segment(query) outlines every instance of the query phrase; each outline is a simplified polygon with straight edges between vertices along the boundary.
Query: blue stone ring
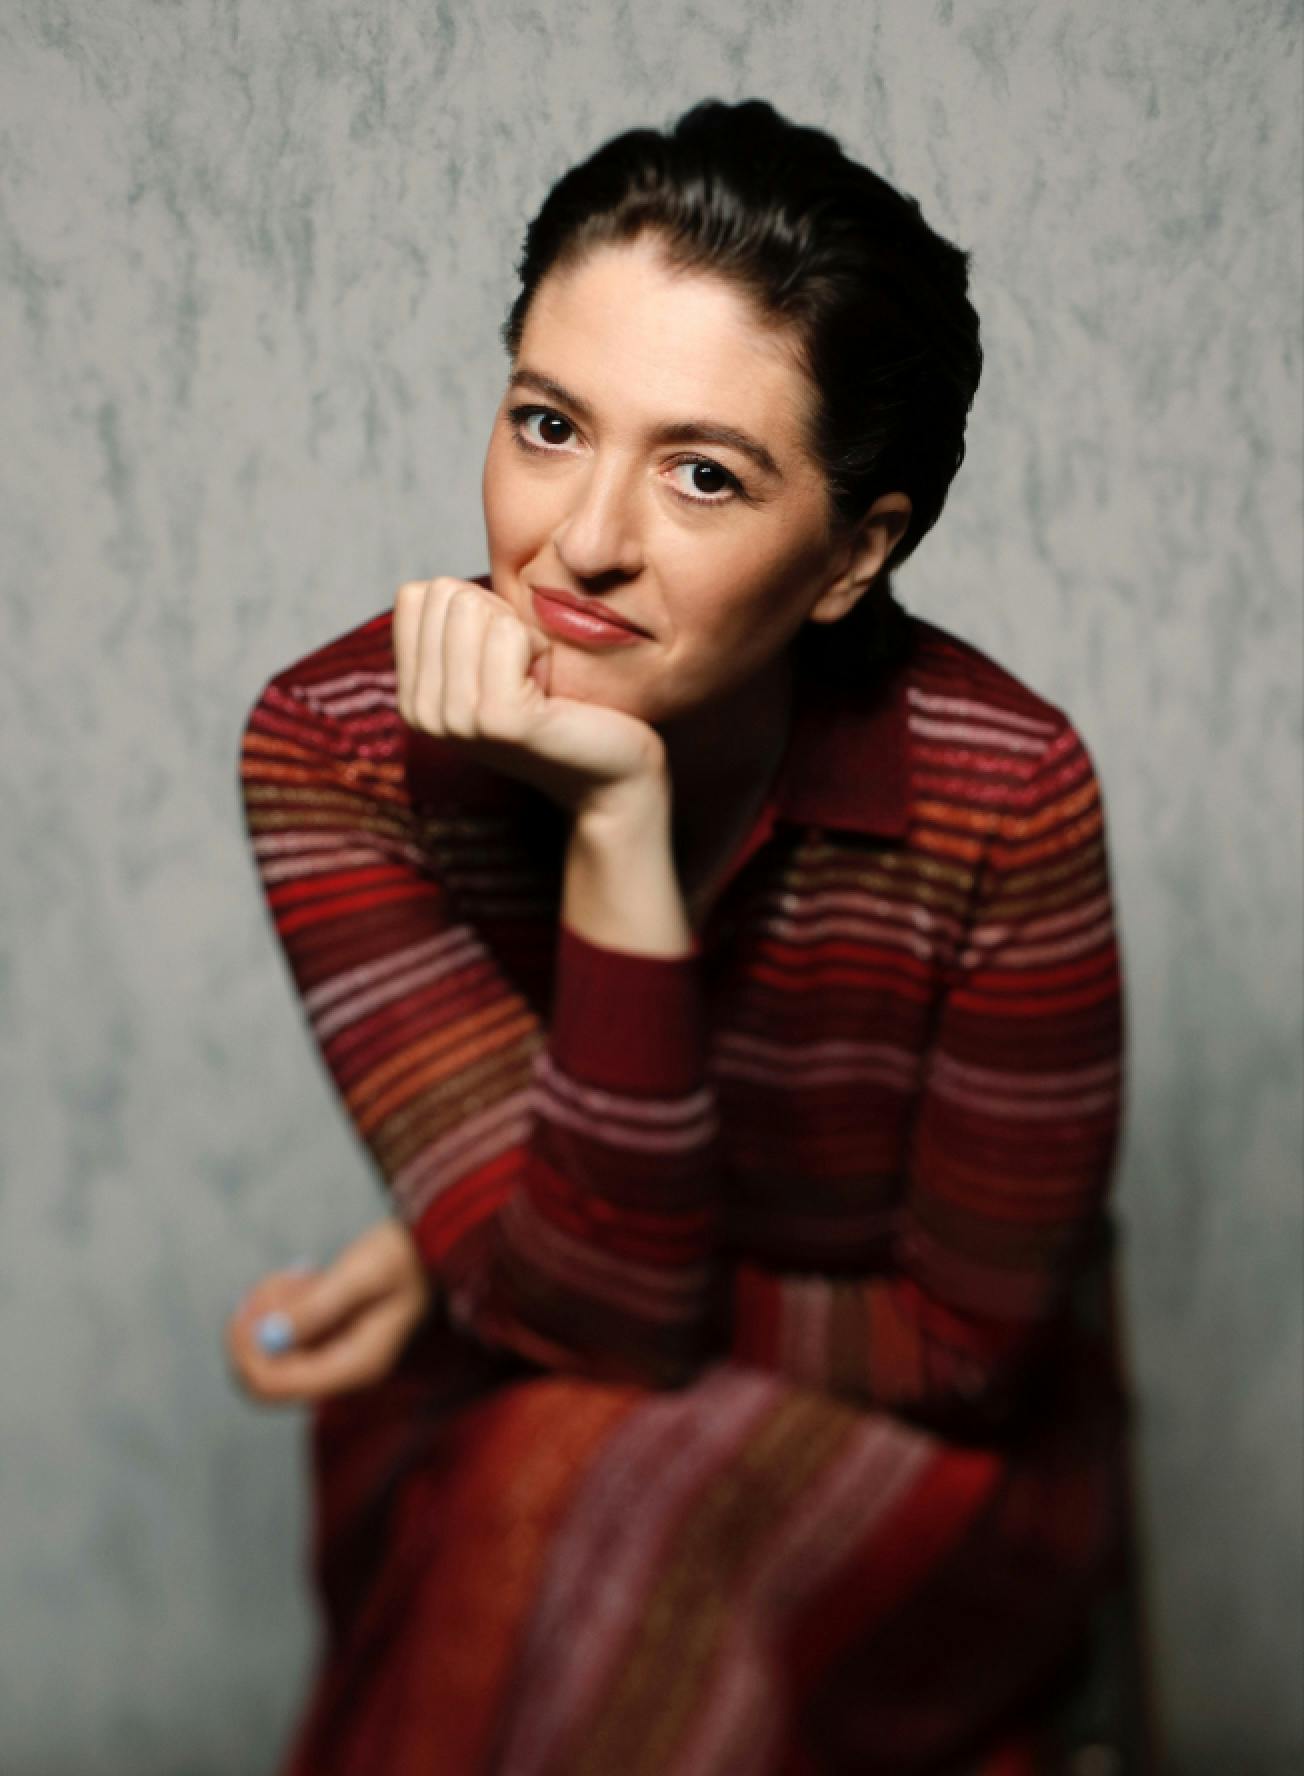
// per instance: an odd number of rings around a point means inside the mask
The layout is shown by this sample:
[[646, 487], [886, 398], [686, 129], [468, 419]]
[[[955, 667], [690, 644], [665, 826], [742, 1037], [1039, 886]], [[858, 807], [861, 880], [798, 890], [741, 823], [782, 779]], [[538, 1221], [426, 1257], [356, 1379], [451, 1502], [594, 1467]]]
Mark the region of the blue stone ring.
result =
[[261, 1317], [255, 1328], [255, 1337], [263, 1351], [271, 1355], [281, 1354], [292, 1347], [295, 1341], [292, 1325], [287, 1315], [282, 1312], [271, 1312]]

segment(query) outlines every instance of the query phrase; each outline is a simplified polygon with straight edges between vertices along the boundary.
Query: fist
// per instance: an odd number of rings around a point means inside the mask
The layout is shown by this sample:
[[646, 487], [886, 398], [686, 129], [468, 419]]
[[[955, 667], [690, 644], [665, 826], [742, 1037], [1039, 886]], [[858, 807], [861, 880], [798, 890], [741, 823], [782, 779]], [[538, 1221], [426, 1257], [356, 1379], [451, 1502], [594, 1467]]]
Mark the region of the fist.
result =
[[[307, 1402], [373, 1385], [388, 1374], [433, 1301], [433, 1290], [416, 1245], [404, 1226], [392, 1217], [365, 1231], [326, 1267], [317, 1271], [281, 1270], [269, 1273], [251, 1288], [229, 1318], [225, 1331], [225, 1351], [234, 1380], [253, 1398], [268, 1403]], [[279, 1336], [270, 1350], [259, 1338], [259, 1327], [273, 1314]]]
[[404, 583], [398, 590], [392, 620], [397, 706], [403, 721], [420, 732], [452, 739], [486, 765], [527, 781], [573, 813], [622, 793], [626, 784], [643, 779], [664, 780], [666, 756], [663, 742], [652, 725], [615, 708], [549, 694], [555, 642], [534, 625], [521, 620], [504, 598], [469, 581], [445, 577]]

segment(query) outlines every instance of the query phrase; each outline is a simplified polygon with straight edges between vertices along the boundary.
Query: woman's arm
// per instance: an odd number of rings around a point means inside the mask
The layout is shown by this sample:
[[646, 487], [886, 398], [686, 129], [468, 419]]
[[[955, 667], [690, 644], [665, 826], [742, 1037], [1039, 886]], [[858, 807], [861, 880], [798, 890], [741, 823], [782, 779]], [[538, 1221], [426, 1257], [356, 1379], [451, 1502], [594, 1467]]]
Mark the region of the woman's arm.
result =
[[[325, 1065], [455, 1321], [471, 1334], [550, 1366], [668, 1386], [687, 1378], [719, 1341], [721, 1283], [713, 1259], [718, 1224], [717, 1109], [706, 1079], [704, 1017], [695, 954], [676, 952], [685, 932], [663, 816], [651, 799], [609, 800], [602, 819], [576, 825], [569, 853], [550, 1029], [546, 1030], [454, 907], [420, 842], [394, 737], [361, 746], [329, 710], [330, 696], [308, 694], [290, 670], [269, 681], [246, 722], [240, 764], [245, 817], [270, 912]], [[342, 659], [340, 681], [355, 700], [361, 674]], [[647, 899], [626, 899], [635, 880]]]
[[858, 1282], [740, 1265], [734, 1282], [734, 1348], [739, 1356], [865, 1403], [884, 1405], [946, 1430], [998, 1426], [1016, 1404], [1030, 1368], [1045, 1350], [1070, 1288], [1101, 1238], [1122, 1109], [1124, 1039], [1121, 976], [1099, 785], [1082, 740], [1066, 721], [1000, 817], [989, 843], [967, 932], [935, 1025], [910, 1145], [906, 1191], [895, 1237], [896, 1274]]
[[592, 943], [648, 955], [688, 957], [696, 948], [672, 854], [670, 792], [664, 778], [633, 783], [620, 799], [609, 799], [602, 808], [582, 808], [572, 823], [565, 859], [561, 916], [568, 927]]

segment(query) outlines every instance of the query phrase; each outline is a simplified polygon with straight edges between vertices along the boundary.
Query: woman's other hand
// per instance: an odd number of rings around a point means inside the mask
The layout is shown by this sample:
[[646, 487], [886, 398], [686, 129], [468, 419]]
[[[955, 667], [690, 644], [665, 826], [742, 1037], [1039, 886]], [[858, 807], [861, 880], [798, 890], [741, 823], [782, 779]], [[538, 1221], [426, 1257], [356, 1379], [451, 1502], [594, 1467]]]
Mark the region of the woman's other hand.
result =
[[398, 711], [408, 725], [427, 734], [456, 739], [488, 766], [531, 783], [572, 813], [624, 796], [629, 781], [663, 776], [666, 748], [652, 725], [620, 710], [549, 694], [553, 641], [519, 618], [504, 598], [474, 583], [446, 577], [404, 583], [397, 592], [392, 621]]
[[432, 1302], [432, 1286], [414, 1242], [401, 1222], [389, 1217], [355, 1239], [321, 1270], [282, 1269], [268, 1274], [252, 1287], [228, 1319], [224, 1344], [234, 1377], [248, 1395], [266, 1402], [309, 1402], [372, 1385], [388, 1374]]

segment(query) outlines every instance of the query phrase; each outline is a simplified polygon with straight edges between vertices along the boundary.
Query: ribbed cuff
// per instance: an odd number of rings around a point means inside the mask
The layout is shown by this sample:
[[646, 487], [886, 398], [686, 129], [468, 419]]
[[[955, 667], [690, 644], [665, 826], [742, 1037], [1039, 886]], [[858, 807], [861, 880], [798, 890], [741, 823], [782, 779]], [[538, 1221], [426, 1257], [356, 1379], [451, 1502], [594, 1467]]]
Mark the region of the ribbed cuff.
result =
[[608, 1089], [652, 1096], [679, 1096], [703, 1085], [707, 1059], [707, 1033], [699, 964], [701, 949], [696, 938], [690, 954], [674, 957], [637, 954], [594, 943], [560, 919], [549, 1045], [552, 1062], [568, 1075]]

